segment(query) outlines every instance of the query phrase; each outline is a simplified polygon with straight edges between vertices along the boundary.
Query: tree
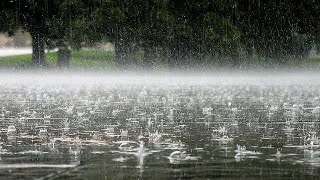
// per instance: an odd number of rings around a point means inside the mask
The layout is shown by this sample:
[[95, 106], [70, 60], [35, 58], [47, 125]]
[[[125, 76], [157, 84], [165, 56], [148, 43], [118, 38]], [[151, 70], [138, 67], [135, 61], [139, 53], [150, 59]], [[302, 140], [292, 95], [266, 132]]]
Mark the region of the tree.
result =
[[[86, 37], [92, 41], [110, 41], [114, 43], [115, 47], [115, 56], [119, 68], [127, 68], [132, 63], [138, 63], [135, 59], [135, 55], [138, 49], [142, 49], [144, 52], [143, 66], [148, 69], [152, 68], [156, 61], [168, 62], [169, 67], [176, 67], [189, 66], [213, 54], [218, 53], [222, 55], [234, 54], [231, 56], [235, 57], [239, 48], [240, 40], [240, 35], [239, 31], [228, 18], [230, 17], [225, 15], [232, 7], [231, 0], [226, 6], [223, 1], [215, 2], [205, 0], [197, 2], [162, 0], [152, 0], [144, 1], [140, 0], [128, 1], [121, 1], [112, 0], [99, 2], [95, 1], [97, 5], [93, 7], [89, 14], [85, 12], [71, 14], [85, 14], [85, 16], [76, 16], [67, 20], [70, 15], [62, 15], [58, 22], [68, 22], [68, 24], [61, 23], [63, 30], [58, 32], [70, 32], [60, 37], [60, 39], [68, 39], [73, 42], [70, 29], [74, 32], [76, 24], [83, 24], [84, 33], [78, 33]], [[77, 4], [77, 9], [82, 9], [81, 1]], [[74, 2], [77, 0], [68, 0], [70, 7], [70, 2]], [[61, 10], [67, 14], [71, 11]], [[90, 19], [85, 20], [88, 16]], [[59, 27], [58, 23], [55, 27]]]
[[57, 14], [53, 17], [51, 21], [51, 25], [49, 29], [50, 33], [47, 42], [50, 48], [58, 48], [58, 66], [61, 68], [68, 68], [70, 65], [71, 57], [71, 53], [72, 49], [79, 50], [84, 44], [89, 42], [93, 40], [97, 33], [91, 30], [89, 24], [95, 21], [89, 17], [91, 17], [91, 13], [95, 5], [94, 1], [89, 0], [85, 1], [81, 0], [64, 0], [59, 5]]
[[243, 34], [243, 43], [247, 45], [248, 50], [251, 54], [253, 48], [257, 51], [259, 55], [267, 59], [274, 59], [279, 60], [284, 63], [286, 59], [292, 57], [297, 57], [304, 58], [311, 46], [311, 42], [315, 41], [315, 36], [319, 28], [320, 21], [319, 20], [320, 14], [318, 1], [310, 0], [303, 1], [287, 0], [276, 1], [260, 0], [256, 1], [250, 0], [238, 0], [237, 6], [238, 14], [235, 23], [241, 30]]
[[167, 0], [149, 0], [144, 3], [140, 6], [140, 10], [137, 17], [138, 21], [136, 29], [137, 33], [137, 37], [138, 45], [143, 49], [144, 53], [143, 65], [145, 69], [152, 69], [156, 63], [160, 63], [164, 64], [170, 61], [170, 51], [169, 47], [170, 45], [170, 41], [172, 37], [172, 33], [174, 25], [174, 18], [173, 14], [169, 12], [168, 5], [169, 5]]
[[139, 6], [140, 3], [136, 3], [136, 1], [123, 0], [125, 1], [109, 0], [111, 1], [104, 1], [100, 2], [99, 7], [94, 8], [92, 14], [92, 18], [95, 20], [89, 23], [90, 29], [96, 31], [92, 34], [97, 34], [91, 39], [109, 41], [115, 45], [115, 54], [116, 60], [118, 67], [122, 69], [127, 67], [135, 59], [136, 27], [137, 20], [135, 17], [138, 12], [134, 12], [140, 8], [134, 8]]
[[9, 35], [13, 35], [16, 30], [18, 29], [18, 25], [15, 18], [11, 18], [15, 16], [15, 12], [13, 11], [9, 11], [6, 9], [12, 9], [14, 8], [14, 4], [13, 3], [9, 3], [5, 1], [1, 1], [0, 4], [0, 32], [8, 32]]
[[52, 0], [36, 0], [38, 1], [30, 0], [26, 0], [22, 1], [18, 0], [1, 0], [2, 11], [1, 20], [6, 25], [1, 29], [7, 32], [13, 32], [18, 28], [24, 29], [31, 34], [32, 38], [32, 47], [33, 51], [32, 56], [32, 64], [35, 66], [42, 67], [46, 65], [45, 58], [45, 50], [46, 38], [50, 35], [48, 30], [50, 26], [52, 17], [54, 17], [57, 12], [60, 1]]
[[172, 33], [172, 53], [172, 60], [173, 66], [188, 66], [197, 64], [208, 63], [207, 59], [212, 59], [212, 55], [217, 54], [224, 56], [231, 56], [235, 65], [236, 63], [237, 54], [241, 45], [240, 40], [240, 31], [233, 23], [231, 19], [233, 10], [234, 1], [212, 1], [208, 0], [194, 1], [178, 0], [178, 1], [169, 1], [169, 9], [175, 17], [174, 30]]

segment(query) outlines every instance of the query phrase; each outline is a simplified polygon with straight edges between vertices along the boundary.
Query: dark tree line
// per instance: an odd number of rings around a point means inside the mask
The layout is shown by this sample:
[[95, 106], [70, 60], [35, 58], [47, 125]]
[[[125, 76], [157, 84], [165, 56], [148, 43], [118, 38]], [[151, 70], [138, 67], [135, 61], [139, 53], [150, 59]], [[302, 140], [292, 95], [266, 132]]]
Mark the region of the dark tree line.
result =
[[277, 1], [265, 0], [199, 0], [195, 1], [187, 0], [44, 0], [1, 0], [0, 5], [0, 31], [12, 34], [18, 29], [23, 29], [31, 34], [33, 51], [32, 62], [35, 66], [46, 66], [44, 48], [58, 48], [59, 66], [68, 68], [72, 50], [76, 50], [84, 46], [89, 46], [97, 42], [112, 42], [115, 47], [115, 55], [119, 68], [126, 68], [137, 63], [136, 55], [137, 51], [144, 51], [143, 66], [148, 69], [153, 67], [157, 63], [167, 64], [171, 67], [188, 67], [197, 65], [204, 66], [214, 58], [222, 59], [235, 66], [239, 66], [246, 61], [250, 61], [254, 53], [265, 59], [272, 59], [282, 63], [291, 58], [304, 58], [313, 45], [320, 43], [320, 0], [281, 0]]
[[32, 62], [34, 66], [45, 66], [45, 51], [44, 53], [47, 38], [50, 34], [50, 31], [49, 31], [51, 20], [55, 15], [58, 11], [59, 1], [51, 0], [41, 0], [37, 1], [31, 0], [18, 1], [8, 0], [10, 1], [5, 0], [0, 2], [0, 7], [1, 9], [0, 14], [0, 30], [5, 32], [14, 33], [19, 27], [29, 32], [32, 38], [32, 47], [33, 51], [32, 56]]
[[301, 1], [289, 0], [272, 1], [264, 0], [257, 1], [249, 0], [241, 0], [239, 3], [239, 11], [238, 18], [235, 23], [243, 32], [242, 41], [247, 48], [249, 53], [252, 53], [252, 48], [254, 47], [262, 57], [278, 59], [283, 62], [289, 57], [305, 57], [310, 49], [313, 41], [315, 43], [319, 43], [320, 23], [320, 1], [310, 0]]

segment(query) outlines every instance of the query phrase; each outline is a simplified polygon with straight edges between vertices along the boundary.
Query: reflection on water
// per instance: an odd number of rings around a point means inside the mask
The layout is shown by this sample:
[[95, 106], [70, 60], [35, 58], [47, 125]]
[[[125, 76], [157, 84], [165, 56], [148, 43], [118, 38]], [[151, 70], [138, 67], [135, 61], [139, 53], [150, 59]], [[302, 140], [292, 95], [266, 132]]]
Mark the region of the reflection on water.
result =
[[84, 86], [52, 85], [32, 85], [18, 84], [0, 86], [0, 178], [9, 177], [14, 179], [47, 178], [94, 179], [115, 179], [142, 178], [151, 179], [188, 178], [241, 178], [245, 179], [250, 177], [299, 179], [313, 176], [319, 178], [320, 162], [319, 123], [320, 115], [320, 85], [296, 85], [230, 84], [220, 85], [216, 84], [186, 85], [142, 85], [124, 84]]

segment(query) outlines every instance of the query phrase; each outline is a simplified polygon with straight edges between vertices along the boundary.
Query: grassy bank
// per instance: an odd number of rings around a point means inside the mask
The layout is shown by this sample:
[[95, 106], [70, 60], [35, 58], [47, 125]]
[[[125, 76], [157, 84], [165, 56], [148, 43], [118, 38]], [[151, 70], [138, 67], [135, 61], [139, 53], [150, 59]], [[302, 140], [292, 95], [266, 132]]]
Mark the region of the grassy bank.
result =
[[[72, 51], [71, 69], [78, 70], [116, 70], [116, 64], [115, 57], [113, 52], [97, 50], [82, 50], [78, 51]], [[307, 69], [314, 70], [320, 70], [320, 56], [313, 56], [303, 60], [299, 59], [291, 59], [284, 63], [280, 64], [275, 61], [270, 61], [264, 60], [257, 58], [251, 62], [247, 62], [239, 68], [241, 69], [257, 70], [262, 69], [276, 69], [303, 70]], [[31, 69], [31, 54], [28, 55], [18, 55], [14, 56], [0, 57], [0, 68], [17, 69]], [[212, 62], [208, 62], [206, 66], [207, 70], [232, 69], [232, 64], [224, 61], [225, 60], [212, 60]], [[48, 64], [49, 69], [57, 69], [57, 52], [50, 52], [46, 54], [46, 60]], [[137, 53], [137, 57], [138, 61], [134, 64], [128, 66], [133, 67], [138, 67], [141, 62], [143, 58], [143, 53], [139, 52], [141, 53]], [[161, 63], [154, 63], [158, 67], [155, 69], [166, 69], [166, 65], [161, 65]]]
[[[115, 69], [116, 65], [114, 56], [113, 52], [102, 51], [96, 50], [81, 50], [79, 51], [73, 51], [72, 53], [71, 66], [72, 69], [107, 69], [105, 70]], [[31, 60], [32, 56], [33, 55], [30, 54], [26, 55], [19, 55], [3, 57], [0, 57], [0, 67], [2, 68], [17, 69], [31, 68]], [[46, 61], [48, 64], [48, 68], [57, 68], [57, 53], [55, 52], [48, 52], [50, 53], [46, 53]]]

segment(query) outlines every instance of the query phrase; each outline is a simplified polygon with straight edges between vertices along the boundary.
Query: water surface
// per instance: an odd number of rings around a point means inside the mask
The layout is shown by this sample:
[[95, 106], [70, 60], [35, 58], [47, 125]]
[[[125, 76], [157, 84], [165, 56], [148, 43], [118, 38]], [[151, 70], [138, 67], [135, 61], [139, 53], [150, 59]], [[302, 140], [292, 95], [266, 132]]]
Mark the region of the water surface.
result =
[[24, 74], [7, 73], [0, 77], [0, 134], [1, 138], [0, 155], [0, 178], [5, 179], [159, 179], [187, 179], [200, 178], [235, 179], [261, 178], [266, 179], [286, 179], [319, 178], [320, 166], [319, 120], [320, 116], [320, 78], [314, 74], [284, 75], [241, 74], [225, 76], [221, 74], [209, 75], [181, 74], [163, 74], [151, 76], [139, 75], [54, 74], [41, 75], [35, 73]]

